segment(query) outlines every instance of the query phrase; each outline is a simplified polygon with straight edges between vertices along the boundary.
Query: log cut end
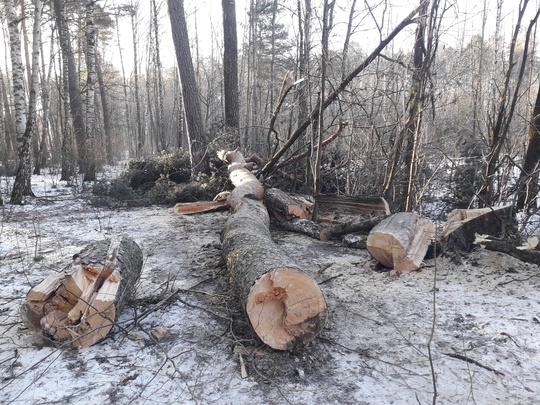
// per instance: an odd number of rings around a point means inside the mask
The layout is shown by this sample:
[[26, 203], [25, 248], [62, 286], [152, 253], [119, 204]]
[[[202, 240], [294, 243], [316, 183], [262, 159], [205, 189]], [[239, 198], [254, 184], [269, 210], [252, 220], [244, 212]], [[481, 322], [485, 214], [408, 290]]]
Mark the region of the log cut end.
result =
[[292, 268], [275, 269], [265, 274], [255, 282], [250, 291], [246, 304], [247, 315], [256, 333], [264, 343], [277, 350], [288, 350], [300, 344], [310, 342], [324, 327], [327, 315], [326, 301], [322, 292], [314, 280], [308, 275], [300, 270]]

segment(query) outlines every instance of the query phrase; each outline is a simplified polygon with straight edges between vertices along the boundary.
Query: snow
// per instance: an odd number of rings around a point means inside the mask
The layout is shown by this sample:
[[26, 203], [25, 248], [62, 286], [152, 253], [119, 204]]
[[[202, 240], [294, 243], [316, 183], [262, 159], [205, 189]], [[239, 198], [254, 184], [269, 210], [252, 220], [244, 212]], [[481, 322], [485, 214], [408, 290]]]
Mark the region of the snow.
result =
[[[275, 242], [319, 283], [327, 299], [330, 312], [325, 330], [306, 347], [287, 352], [272, 351], [255, 339], [230, 289], [227, 271], [220, 256], [219, 235], [228, 213], [177, 216], [167, 207], [112, 209], [92, 205], [92, 195], [79, 184], [68, 188], [54, 173], [32, 178], [36, 198], [29, 198], [24, 206], [1, 206], [0, 237], [0, 404], [100, 404], [104, 403], [127, 404], [402, 404], [431, 403], [436, 385], [438, 404], [535, 404], [540, 387], [540, 276], [538, 268], [502, 254], [480, 250], [460, 258], [460, 264], [445, 257], [426, 260], [426, 268], [395, 278], [377, 267], [366, 251], [341, 247], [338, 241], [322, 242], [271, 227]], [[127, 235], [135, 239], [144, 252], [144, 265], [136, 301], [125, 308], [112, 335], [97, 345], [82, 349], [53, 348], [32, 333], [23, 333], [17, 311], [27, 291], [52, 272], [59, 271], [90, 241]], [[164, 326], [170, 334], [158, 343], [149, 336], [152, 328]], [[430, 358], [427, 348], [434, 318], [433, 299], [436, 311]], [[245, 363], [249, 377], [241, 378], [240, 355]], [[8, 179], [2, 179], [0, 186], [5, 197]], [[431, 366], [437, 379], [434, 385]]]

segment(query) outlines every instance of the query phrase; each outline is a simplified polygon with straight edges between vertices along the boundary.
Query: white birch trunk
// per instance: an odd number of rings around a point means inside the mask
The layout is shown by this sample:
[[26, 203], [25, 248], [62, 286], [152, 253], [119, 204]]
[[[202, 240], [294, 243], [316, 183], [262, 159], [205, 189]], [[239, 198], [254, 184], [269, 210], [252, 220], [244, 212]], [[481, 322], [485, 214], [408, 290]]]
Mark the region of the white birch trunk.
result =
[[86, 169], [84, 181], [95, 181], [96, 176], [95, 149], [95, 130], [94, 126], [95, 116], [95, 86], [96, 78], [95, 55], [95, 27], [93, 14], [94, 12], [94, 0], [89, 0], [86, 4], [86, 29], [87, 51], [86, 57], [87, 73], [86, 117], [86, 133], [85, 152], [86, 162], [84, 166]]

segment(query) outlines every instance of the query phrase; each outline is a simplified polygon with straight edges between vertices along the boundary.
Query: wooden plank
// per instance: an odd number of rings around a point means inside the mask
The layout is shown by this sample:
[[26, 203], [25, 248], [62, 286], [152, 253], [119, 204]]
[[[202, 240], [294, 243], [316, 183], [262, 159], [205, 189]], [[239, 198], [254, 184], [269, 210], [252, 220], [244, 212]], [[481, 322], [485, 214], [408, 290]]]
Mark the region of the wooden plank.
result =
[[174, 207], [174, 213], [178, 214], [187, 215], [200, 213], [222, 211], [227, 210], [228, 208], [226, 201], [222, 200], [220, 201], [200, 201], [188, 203], [177, 203]]

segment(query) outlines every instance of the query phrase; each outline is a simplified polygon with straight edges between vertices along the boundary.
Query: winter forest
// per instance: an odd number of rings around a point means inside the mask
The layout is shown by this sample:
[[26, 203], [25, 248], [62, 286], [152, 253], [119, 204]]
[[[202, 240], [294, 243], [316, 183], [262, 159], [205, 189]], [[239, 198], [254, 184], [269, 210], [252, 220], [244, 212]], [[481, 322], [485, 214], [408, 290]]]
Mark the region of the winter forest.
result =
[[92, 181], [102, 165], [182, 149], [189, 152], [193, 175], [210, 172], [209, 162], [218, 148], [239, 148], [247, 154], [256, 153], [265, 162], [259, 174], [271, 177], [286, 158], [303, 151], [308, 156], [282, 169], [291, 186], [315, 193], [326, 192], [385, 196], [394, 208], [408, 211], [422, 209], [423, 204], [440, 196], [451, 199], [456, 207], [483, 207], [506, 202], [527, 213], [534, 211], [540, 153], [538, 127], [539, 89], [536, 48], [537, 21], [540, 8], [534, 1], [423, 1], [416, 5], [401, 1], [260, 1], [184, 2], [180, 0], [120, 1], [4, 0], [1, 15], [3, 57], [1, 63], [0, 132], [1, 176], [17, 176], [2, 193], [3, 200], [16, 204], [31, 192], [30, 176], [46, 167], [60, 167], [62, 179], [68, 182], [78, 173], [84, 173], [84, 181]]

